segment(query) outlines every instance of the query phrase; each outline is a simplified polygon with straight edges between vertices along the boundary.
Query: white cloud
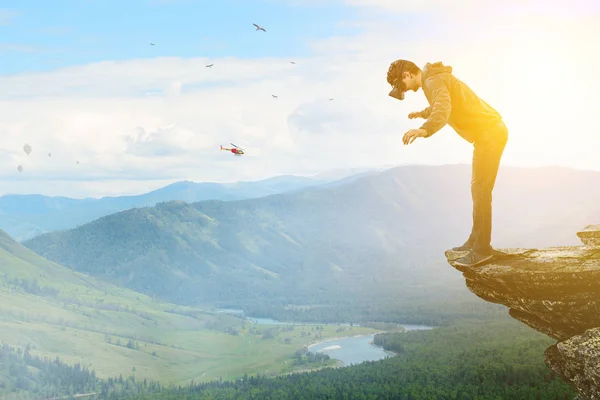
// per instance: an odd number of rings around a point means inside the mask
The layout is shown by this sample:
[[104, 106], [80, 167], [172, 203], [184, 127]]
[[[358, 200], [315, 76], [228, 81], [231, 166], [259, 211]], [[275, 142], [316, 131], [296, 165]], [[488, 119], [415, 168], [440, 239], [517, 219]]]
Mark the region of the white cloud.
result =
[[[517, 165], [567, 165], [572, 167], [600, 169], [600, 136], [594, 129], [593, 115], [600, 111], [600, 83], [593, 76], [599, 57], [591, 40], [600, 33], [596, 16], [539, 16], [510, 14], [501, 17], [485, 15], [468, 26], [459, 20], [445, 22], [437, 33], [411, 31], [412, 27], [372, 19], [361, 22], [363, 31], [352, 37], [335, 37], [313, 43], [314, 57], [296, 59], [296, 66], [287, 58], [244, 59], [166, 58], [109, 61], [45, 72], [0, 76], [0, 188], [3, 192], [38, 192], [73, 196], [113, 194], [179, 180], [222, 181], [258, 179], [281, 173], [314, 173], [328, 168], [415, 163], [441, 164], [471, 161], [471, 147], [447, 127], [430, 139], [422, 139], [407, 147], [400, 142], [405, 130], [418, 127], [424, 120], [408, 120], [405, 115], [428, 106], [422, 92], [409, 93], [404, 103], [391, 99], [385, 76], [390, 62], [400, 57], [421, 63], [440, 60], [454, 67], [456, 75], [502, 113], [508, 123], [511, 135], [503, 163]], [[239, 158], [218, 149], [231, 142], [245, 148], [246, 155]], [[34, 147], [29, 157], [21, 150], [25, 141]], [[401, 3], [377, 1], [381, 8]], [[18, 163], [25, 167], [23, 174], [16, 171]]]

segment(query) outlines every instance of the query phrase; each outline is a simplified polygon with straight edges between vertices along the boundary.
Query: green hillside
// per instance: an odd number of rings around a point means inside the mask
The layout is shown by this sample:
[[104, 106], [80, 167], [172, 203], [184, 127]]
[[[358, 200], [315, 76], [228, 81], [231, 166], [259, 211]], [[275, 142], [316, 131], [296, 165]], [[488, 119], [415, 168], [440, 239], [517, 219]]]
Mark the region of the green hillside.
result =
[[[454, 221], [453, 215], [426, 206], [433, 201], [422, 202], [422, 189], [411, 188], [398, 195], [398, 183], [387, 185], [359, 180], [340, 186], [297, 191], [288, 195], [276, 195], [240, 201], [208, 201], [191, 204], [180, 202], [161, 203], [156, 206], [129, 210], [107, 216], [72, 230], [47, 234], [25, 242], [26, 246], [47, 258], [83, 272], [104, 278], [135, 290], [184, 304], [207, 303], [242, 307], [255, 301], [301, 304], [318, 304], [344, 298], [367, 298], [377, 291], [381, 296], [402, 293], [405, 298], [426, 296], [416, 282], [433, 282], [436, 275], [451, 279], [459, 286], [458, 274], [446, 268], [439, 272], [432, 268], [436, 255], [425, 238], [430, 237], [440, 247], [440, 242], [427, 226], [416, 226], [416, 221], [425, 214], [439, 218], [446, 226]], [[381, 176], [381, 180], [394, 182], [394, 176]], [[441, 176], [435, 179], [443, 184]]]
[[[367, 175], [345, 183], [310, 188], [258, 198], [235, 201], [171, 202], [115, 213], [68, 231], [45, 234], [23, 243], [32, 250], [63, 265], [169, 301], [191, 305], [205, 304], [242, 308], [249, 312], [281, 317], [335, 321], [393, 317], [402, 322], [438, 324], [440, 321], [415, 321], [417, 317], [440, 311], [430, 304], [448, 304], [470, 298], [458, 272], [448, 267], [443, 251], [465, 241], [471, 226], [470, 169], [461, 165], [437, 167], [407, 166]], [[600, 215], [596, 192], [600, 192], [600, 173], [551, 168], [543, 169], [505, 168], [499, 176], [494, 201], [494, 242], [495, 246], [565, 245], [577, 242], [576, 231]], [[308, 311], [297, 312], [291, 306], [311, 306]], [[567, 206], [577, 199], [578, 209]], [[331, 305], [344, 305], [348, 313]], [[557, 185], [565, 190], [556, 194]]]
[[[294, 370], [288, 361], [301, 346], [328, 337], [350, 335], [375, 331], [368, 328], [355, 327], [342, 333], [336, 332], [337, 326], [327, 326], [317, 332], [313, 327], [297, 327], [257, 325], [232, 316], [156, 302], [148, 296], [108, 284], [44, 259], [14, 241], [5, 232], [0, 232], [0, 342], [21, 348], [29, 347], [32, 354], [53, 359], [58, 357], [69, 364], [77, 363], [94, 371], [101, 378], [135, 375], [138, 380], [145, 378], [166, 384], [217, 379], [234, 379], [245, 374], [259, 371], [276, 374]], [[10, 381], [10, 376], [0, 376], [3, 382]]]
[[136, 195], [96, 198], [75, 199], [60, 196], [52, 197], [35, 194], [11, 194], [0, 196], [0, 227], [18, 241], [29, 239], [43, 233], [72, 228], [109, 214], [136, 207], [151, 206], [163, 201], [178, 200], [193, 202], [212, 199], [225, 201], [259, 197], [325, 183], [329, 181], [298, 176], [279, 176], [258, 181], [225, 183], [180, 181], [147, 193]]

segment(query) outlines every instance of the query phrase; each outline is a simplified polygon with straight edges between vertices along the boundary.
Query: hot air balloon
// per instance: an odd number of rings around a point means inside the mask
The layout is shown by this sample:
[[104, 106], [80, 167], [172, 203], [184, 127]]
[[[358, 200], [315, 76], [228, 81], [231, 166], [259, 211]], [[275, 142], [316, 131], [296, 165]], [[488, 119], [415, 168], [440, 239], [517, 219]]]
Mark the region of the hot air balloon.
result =
[[22, 165], [18, 165], [17, 169], [20, 173], [21, 171], [22, 173], [23, 169]]
[[25, 144], [23, 147], [24, 150], [27, 155], [31, 154], [32, 148], [29, 144]]

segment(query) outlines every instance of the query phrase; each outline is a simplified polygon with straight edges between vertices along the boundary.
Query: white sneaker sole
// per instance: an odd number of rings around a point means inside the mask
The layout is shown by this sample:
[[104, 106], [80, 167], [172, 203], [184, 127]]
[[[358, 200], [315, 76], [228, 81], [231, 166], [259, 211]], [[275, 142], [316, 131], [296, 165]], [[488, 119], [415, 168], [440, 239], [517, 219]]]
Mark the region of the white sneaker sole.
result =
[[495, 256], [492, 254], [488, 256], [487, 256], [481, 260], [476, 263], [472, 264], [460, 263], [462, 262], [455, 261], [454, 264], [459, 266], [466, 267], [473, 267], [478, 266], [492, 259]]

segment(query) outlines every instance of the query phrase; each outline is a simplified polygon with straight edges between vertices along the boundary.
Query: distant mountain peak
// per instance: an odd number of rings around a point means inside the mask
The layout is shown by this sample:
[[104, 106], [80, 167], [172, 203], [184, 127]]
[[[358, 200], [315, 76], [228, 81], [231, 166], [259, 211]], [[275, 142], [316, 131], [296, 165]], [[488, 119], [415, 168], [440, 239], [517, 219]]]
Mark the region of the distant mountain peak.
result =
[[0, 226], [19, 241], [26, 240], [44, 233], [76, 227], [107, 215], [138, 207], [153, 206], [161, 202], [175, 200], [191, 203], [209, 200], [230, 201], [261, 197], [321, 184], [326, 182], [308, 178], [291, 175], [287, 176], [279, 176], [252, 182], [245, 181], [236, 183], [196, 182], [188, 180], [177, 181], [163, 187], [138, 195], [109, 196], [101, 198], [74, 199], [63, 197], [50, 197], [38, 194], [26, 195], [8, 195], [0, 197]]

